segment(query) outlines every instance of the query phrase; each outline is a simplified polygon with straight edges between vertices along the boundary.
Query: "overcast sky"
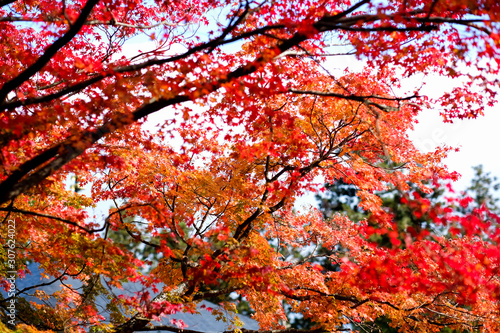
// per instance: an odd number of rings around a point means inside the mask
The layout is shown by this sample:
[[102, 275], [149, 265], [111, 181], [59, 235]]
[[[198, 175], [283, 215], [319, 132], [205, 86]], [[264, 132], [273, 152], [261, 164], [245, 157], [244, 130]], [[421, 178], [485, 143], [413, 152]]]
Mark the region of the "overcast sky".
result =
[[437, 111], [429, 110], [425, 112], [419, 117], [420, 123], [415, 126], [415, 131], [411, 133], [411, 137], [419, 149], [427, 151], [442, 143], [455, 147], [460, 147], [460, 152], [452, 152], [445, 162], [449, 169], [456, 171], [462, 174], [462, 179], [457, 182], [456, 189], [462, 189], [468, 185], [473, 175], [472, 167], [481, 164], [484, 166], [484, 170], [492, 173], [492, 175], [500, 176], [500, 159], [498, 145], [500, 142], [500, 104], [487, 110], [484, 116], [473, 119], [460, 121], [456, 121], [452, 124], [443, 124]]

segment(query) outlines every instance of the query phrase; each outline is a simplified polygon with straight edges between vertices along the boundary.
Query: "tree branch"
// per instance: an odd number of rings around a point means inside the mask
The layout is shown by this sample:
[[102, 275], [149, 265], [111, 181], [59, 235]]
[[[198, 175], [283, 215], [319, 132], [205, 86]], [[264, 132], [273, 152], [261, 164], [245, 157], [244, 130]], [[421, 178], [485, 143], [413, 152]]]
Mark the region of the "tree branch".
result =
[[[79, 156], [96, 142], [107, 134], [111, 133], [121, 128], [163, 108], [188, 101], [192, 99], [189, 95], [178, 95], [171, 98], [162, 98], [158, 100], [154, 99], [150, 102], [145, 103], [144, 105], [132, 113], [132, 119], [128, 120], [124, 120], [121, 114], [104, 124], [95, 131], [88, 131], [80, 135], [75, 135], [70, 137], [63, 142], [51, 148], [32, 159], [26, 162], [15, 172], [0, 184], [0, 204], [12, 199], [37, 184], [75, 158]], [[224, 84], [253, 73], [257, 71], [270, 61], [264, 52], [254, 60], [236, 69], [217, 81], [208, 82], [197, 89], [204, 92], [203, 95], [207, 95], [217, 90]], [[309, 37], [300, 33], [297, 33], [288, 40], [283, 42], [277, 47], [270, 47], [268, 51], [281, 53], [299, 44]], [[73, 143], [78, 141], [85, 144], [75, 147]], [[44, 163], [48, 163], [36, 171], [32, 172], [37, 166], [41, 166]], [[192, 85], [185, 85], [185, 91], [189, 91]], [[29, 173], [32, 173], [22, 181], [20, 180]]]
[[254, 30], [250, 32], [244, 33], [227, 40], [220, 40], [217, 38], [206, 43], [201, 44], [190, 49], [184, 53], [163, 59], [151, 59], [138, 64], [134, 64], [130, 65], [113, 68], [96, 75], [89, 79], [64, 88], [57, 92], [48, 95], [30, 98], [23, 100], [18, 100], [10, 102], [4, 102], [0, 104], [0, 112], [11, 110], [21, 106], [25, 106], [52, 101], [53, 100], [69, 94], [78, 92], [104, 79], [117, 74], [133, 72], [148, 68], [154, 66], [162, 65], [184, 59], [198, 52], [208, 49], [232, 43], [240, 40], [246, 38], [263, 33], [268, 30], [281, 28], [285, 27], [280, 25], [278, 26], [269, 26]]
[[[62, 274], [61, 274], [53, 280], [49, 282], [45, 282], [30, 286], [17, 291], [17, 294], [21, 294], [33, 289], [36, 289], [40, 287], [47, 286], [51, 285], [58, 281], [62, 283], [62, 279], [67, 276], [71, 277], [75, 277], [81, 274], [83, 271], [87, 266], [85, 265], [84, 264], [82, 268], [78, 273], [72, 274], [67, 273], [67, 272], [69, 268], [66, 268]], [[15, 295], [10, 297], [0, 300], [0, 304], [5, 303], [6, 303], [11, 299], [15, 298], [16, 296]]]
[[15, 2], [17, 0], [0, 0], [0, 7], [2, 7]]
[[[118, 26], [132, 28], [142, 30], [147, 30], [156, 28], [160, 26], [166, 26], [173, 27], [186, 26], [189, 24], [173, 23], [165, 20], [154, 24], [149, 25], [131, 24], [124, 22], [110, 21], [88, 20], [83, 23], [83, 25], [95, 25]], [[58, 23], [66, 21], [61, 18], [54, 17], [46, 18], [42, 18], [18, 16], [4, 16], [0, 18], [0, 22], [35, 22], [54, 23]]]
[[[239, 330], [243, 333], [313, 333], [332, 332], [332, 331], [319, 328], [317, 329], [292, 329], [294, 328], [271, 330], [250, 330], [242, 328]], [[160, 326], [146, 327], [135, 331], [157, 331], [157, 330], [174, 332], [181, 333], [204, 333], [200, 331], [186, 329], [182, 329], [177, 327], [165, 325]], [[335, 330], [338, 332], [343, 331], [349, 331], [352, 329], [346, 329], [340, 328]], [[234, 329], [229, 331], [224, 331], [221, 333], [235, 333]]]
[[192, 298], [194, 300], [201, 300], [205, 299], [219, 296], [223, 295], [227, 295], [231, 293], [239, 290], [245, 287], [243, 286], [237, 286], [229, 288], [220, 290], [212, 290], [204, 292], [199, 292], [193, 295]]
[[64, 223], [75, 227], [90, 234], [104, 230], [103, 228], [99, 229], [94, 229], [92, 230], [85, 227], [81, 226], [77, 223], [70, 220], [46, 214], [35, 212], [23, 210], [12, 207], [6, 207], [4, 208], [0, 208], [0, 212], [1, 211], [11, 212], [40, 217], [47, 218], [59, 221]]
[[369, 99], [377, 99], [391, 101], [404, 101], [414, 99], [420, 96], [414, 95], [403, 97], [388, 97], [377, 95], [345, 95], [337, 93], [331, 92], [327, 92], [312, 90], [307, 90], [289, 89], [289, 92], [300, 94], [308, 94], [321, 96], [325, 96], [336, 97], [355, 101], [364, 102]]
[[399, 102], [419, 98], [418, 94], [404, 97], [387, 97], [376, 95], [346, 95], [338, 93], [332, 92], [327, 92], [311, 90], [304, 90], [290, 89], [287, 91], [297, 94], [306, 94], [319, 96], [332, 97], [342, 98], [342, 99], [361, 102], [369, 106], [374, 106], [385, 112], [396, 112], [400, 110], [400, 107], [394, 107], [370, 101], [370, 99], [376, 99], [390, 101], [397, 101]]
[[81, 12], [78, 18], [66, 33], [47, 48], [41, 57], [34, 63], [14, 78], [4, 83], [4, 84], [0, 90], [0, 101], [4, 102], [9, 92], [13, 91], [44, 67], [58, 51], [74, 38], [79, 31], [80, 31], [91, 12], [100, 0], [88, 0]]

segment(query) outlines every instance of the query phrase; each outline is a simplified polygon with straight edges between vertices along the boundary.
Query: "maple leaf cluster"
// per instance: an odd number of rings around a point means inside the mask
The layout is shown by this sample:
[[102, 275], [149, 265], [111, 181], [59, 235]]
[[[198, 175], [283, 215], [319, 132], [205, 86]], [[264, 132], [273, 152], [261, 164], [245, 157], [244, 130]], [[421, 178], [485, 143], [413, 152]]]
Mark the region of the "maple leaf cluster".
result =
[[[444, 120], [476, 117], [495, 102], [498, 92], [500, 5], [493, 0], [345, 1], [224, 1], [202, 0], [156, 1], [122, 0], [5, 0], [0, 2], [0, 225], [2, 245], [8, 241], [7, 221], [16, 221], [16, 270], [20, 278], [30, 274], [28, 263], [32, 263], [62, 289], [49, 296], [43, 290], [44, 282], [19, 291], [18, 298], [27, 297], [16, 317], [26, 330], [83, 331], [91, 326], [123, 333], [150, 329], [156, 319], [180, 311], [192, 311], [200, 300], [237, 294], [247, 298], [262, 329], [287, 329], [284, 305], [314, 321], [316, 332], [346, 329], [348, 323], [388, 318], [398, 330], [438, 331], [443, 327], [498, 332], [499, 279], [498, 217], [484, 207], [461, 212], [452, 207], [470, 205], [461, 198], [438, 207], [415, 195], [406, 201], [415, 214], [428, 214], [443, 232], [432, 234], [399, 229], [395, 216], [383, 209], [379, 193], [389, 187], [409, 192], [411, 183], [425, 193], [427, 179], [453, 180], [457, 177], [440, 162], [452, 148], [443, 146], [429, 153], [420, 152], [407, 136], [422, 109], [439, 108]], [[326, 219], [315, 208], [297, 212], [293, 206], [302, 194], [318, 188], [322, 182], [347, 184], [356, 187], [360, 208], [371, 214], [369, 220], [353, 221], [343, 214]], [[404, 88], [403, 80], [433, 76], [451, 78], [460, 83], [434, 99]], [[366, 65], [362, 70], [332, 71], [332, 66], [351, 55]], [[329, 250], [324, 259], [338, 268], [328, 271], [313, 261], [318, 246]], [[136, 295], [116, 293], [130, 281], [144, 287]], [[371, 240], [374, 234], [388, 236], [391, 246], [381, 246]], [[154, 254], [157, 262], [130, 249], [130, 243]], [[147, 51], [136, 51], [138, 40], [156, 45]], [[93, 207], [112, 206], [103, 217], [91, 212]], [[295, 251], [307, 253], [302, 261], [283, 254]], [[0, 299], [4, 320], [10, 297]], [[70, 176], [77, 180], [73, 190], [67, 186]], [[70, 279], [80, 282], [81, 289], [67, 284]], [[162, 329], [178, 332], [180, 323]], [[98, 305], [97, 298], [106, 299], [107, 306]], [[0, 283], [8, 289], [8, 279], [1, 278]], [[7, 261], [9, 252], [2, 250], [1, 257]]]

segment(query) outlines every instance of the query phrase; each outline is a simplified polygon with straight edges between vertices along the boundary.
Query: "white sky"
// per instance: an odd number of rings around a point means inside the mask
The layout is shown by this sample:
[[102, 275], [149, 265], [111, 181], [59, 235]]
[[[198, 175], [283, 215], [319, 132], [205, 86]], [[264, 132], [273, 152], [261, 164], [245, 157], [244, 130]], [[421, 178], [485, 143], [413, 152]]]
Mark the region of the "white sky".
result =
[[452, 124], [446, 124], [442, 122], [438, 111], [430, 110], [421, 114], [419, 118], [420, 123], [415, 126], [415, 130], [411, 135], [411, 137], [418, 148], [427, 151], [442, 143], [455, 147], [460, 147], [460, 152], [453, 152], [446, 158], [445, 163], [450, 169], [459, 172], [463, 177], [454, 185], [458, 189], [462, 189], [468, 185], [473, 175], [472, 166], [482, 164], [485, 171], [489, 172], [493, 175], [500, 176], [500, 151], [498, 147], [500, 143], [500, 104], [487, 110], [484, 116], [474, 119], [460, 121], [456, 121]]
[[[424, 110], [418, 117], [419, 123], [415, 125], [415, 130], [409, 134], [417, 148], [427, 152], [439, 145], [445, 144], [452, 147], [460, 147], [460, 152], [451, 152], [444, 162], [451, 171], [456, 171], [463, 176], [455, 184], [455, 189], [462, 190], [468, 186], [473, 176], [472, 167], [480, 164], [484, 165], [484, 171], [489, 172], [493, 175], [500, 176], [500, 152], [496, 145], [500, 142], [500, 104], [485, 110], [484, 115], [474, 119], [456, 120], [452, 123], [444, 123], [439, 115], [439, 109]], [[461, 83], [449, 78], [438, 77], [426, 79], [426, 83], [419, 93], [436, 99], [446, 91], [451, 90], [453, 86], [457, 86]]]

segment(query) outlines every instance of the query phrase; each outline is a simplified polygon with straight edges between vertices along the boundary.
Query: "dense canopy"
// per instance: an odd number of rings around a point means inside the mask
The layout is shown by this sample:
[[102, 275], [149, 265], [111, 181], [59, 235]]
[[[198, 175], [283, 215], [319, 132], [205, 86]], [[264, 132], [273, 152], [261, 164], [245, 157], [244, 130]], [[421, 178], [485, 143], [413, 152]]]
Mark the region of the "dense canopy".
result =
[[[471, 203], [467, 198], [449, 199], [447, 204], [435, 204], [410, 191], [410, 184], [428, 192], [429, 183], [456, 179], [441, 162], [451, 148], [442, 146], [429, 153], [420, 152], [407, 137], [421, 111], [441, 112], [444, 121], [477, 117], [498, 98], [500, 3], [493, 0], [410, 0], [388, 1], [311, 0], [241, 1], [187, 0], [171, 1], [107, 0], [0, 0], [0, 189], [1, 285], [12, 292], [12, 274], [21, 279], [33, 261], [62, 289], [50, 296], [34, 287], [6, 294], [0, 301], [1, 320], [27, 330], [80, 331], [94, 327], [121, 333], [151, 329], [157, 317], [177, 311], [190, 311], [199, 300], [242, 295], [249, 303], [262, 330], [287, 329], [285, 308], [312, 320], [316, 332], [355, 328], [351, 324], [386, 317], [394, 327], [402, 331], [438, 331], [444, 327], [495, 332], [500, 330], [498, 307], [500, 294], [497, 217], [484, 206], [460, 211]], [[369, 219], [354, 222], [341, 213], [326, 220], [317, 209], [295, 209], [296, 199], [308, 191], [321, 189], [323, 183], [342, 182], [354, 186]], [[407, 231], [381, 205], [380, 191], [393, 187], [407, 193], [407, 201], [439, 228]], [[449, 78], [453, 82], [438, 98], [423, 95], [420, 88], [425, 81]], [[142, 283], [145, 291], [134, 296], [116, 294], [124, 282]], [[371, 234], [386, 234], [391, 243], [387, 247], [371, 241]], [[313, 260], [319, 256], [337, 269], [326, 269]], [[81, 289], [64, 283], [67, 278], [81, 280]], [[110, 302], [105, 308], [94, 301], [104, 296]], [[30, 294], [40, 300], [29, 304], [22, 301]], [[9, 317], [11, 304], [18, 306], [14, 317]], [[156, 329], [177, 331], [175, 324]], [[228, 317], [235, 307], [227, 302]], [[362, 68], [350, 66], [355, 59]]]

